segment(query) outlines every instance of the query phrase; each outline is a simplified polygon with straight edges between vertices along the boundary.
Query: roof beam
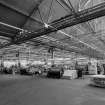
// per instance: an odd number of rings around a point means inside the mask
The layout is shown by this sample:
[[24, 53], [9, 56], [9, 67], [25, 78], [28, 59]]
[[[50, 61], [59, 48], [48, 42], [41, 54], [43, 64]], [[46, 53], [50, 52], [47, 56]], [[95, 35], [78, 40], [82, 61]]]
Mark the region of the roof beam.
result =
[[12, 38], [14, 34], [9, 33], [2, 31], [0, 31], [0, 36], [8, 38]]
[[43, 1], [44, 0], [39, 0], [37, 4], [32, 10], [27, 17], [23, 25], [23, 28], [27, 22], [31, 17], [36, 10], [38, 10], [38, 8]]
[[91, 1], [89, 0], [82, 0], [84, 1], [80, 0], [79, 7], [79, 11], [83, 10], [83, 8]]
[[66, 16], [59, 19], [50, 23], [50, 24], [48, 25], [52, 27], [43, 27], [43, 28], [36, 31], [37, 32], [28, 33], [24, 33], [20, 36], [16, 36], [14, 39], [14, 43], [18, 43], [21, 42], [37, 37], [47, 34], [49, 34], [49, 33], [57, 31], [63, 29], [67, 27], [73, 26], [77, 24], [81, 23], [94, 19], [104, 16], [105, 16], [105, 2], [103, 3], [102, 3], [96, 6], [92, 7], [88, 9], [86, 9], [82, 11], [75, 13], [77, 14], [75, 17], [75, 14], [66, 15]]
[[[18, 14], [19, 14], [26, 17], [27, 18], [32, 20], [40, 24], [42, 24], [39, 20], [34, 18], [30, 16], [31, 15], [21, 10], [7, 4], [1, 1], [0, 0], [0, 5], [1, 5], [17, 13]], [[22, 25], [21, 27], [23, 27]], [[24, 21], [24, 23], [25, 23], [25, 22]]]
[[43, 35], [53, 32], [54, 32], [61, 29], [75, 25], [81, 23], [86, 22], [86, 21], [94, 19], [105, 15], [105, 3], [101, 3], [103, 4], [100, 4], [94, 7], [78, 12], [77, 13], [76, 18], [74, 13], [74, 15], [72, 14], [73, 15], [68, 15], [51, 23], [49, 25], [46, 29], [46, 27], [44, 27], [41, 29], [37, 31], [32, 33], [28, 33], [27, 31], [27, 33], [23, 33], [23, 37], [22, 35], [18, 37], [17, 36], [15, 40], [14, 38], [14, 42], [11, 44], [16, 43], [23, 42], [30, 39]]

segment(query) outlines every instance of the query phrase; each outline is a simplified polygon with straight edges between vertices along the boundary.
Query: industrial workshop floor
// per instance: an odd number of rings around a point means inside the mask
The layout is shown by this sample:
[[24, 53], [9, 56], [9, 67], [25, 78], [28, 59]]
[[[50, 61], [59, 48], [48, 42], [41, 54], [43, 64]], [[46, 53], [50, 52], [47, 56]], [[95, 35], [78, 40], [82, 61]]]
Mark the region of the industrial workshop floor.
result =
[[88, 85], [89, 83], [89, 79], [80, 79], [72, 80], [54, 79], [36, 78], [28, 77], [22, 76], [24, 77], [19, 76], [15, 77], [9, 76], [10, 77], [0, 75], [0, 105], [105, 105], [105, 89], [103, 88], [93, 87]]

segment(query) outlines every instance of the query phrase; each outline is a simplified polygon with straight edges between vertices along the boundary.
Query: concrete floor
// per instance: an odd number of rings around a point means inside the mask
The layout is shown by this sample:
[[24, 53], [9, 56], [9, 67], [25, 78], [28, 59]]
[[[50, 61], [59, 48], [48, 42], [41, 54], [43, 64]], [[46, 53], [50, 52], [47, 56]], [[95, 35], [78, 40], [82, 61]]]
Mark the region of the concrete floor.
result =
[[23, 76], [23, 77], [20, 76], [15, 78], [14, 76], [13, 79], [10, 75], [8, 79], [7, 77], [9, 76], [4, 77], [0, 75], [0, 78], [7, 78], [5, 79], [0, 79], [0, 105], [105, 105], [105, 89], [103, 88], [93, 87], [88, 85], [89, 83], [89, 79], [85, 79], [83, 80], [79, 79], [73, 80], [52, 79], [46, 79], [42, 78], [36, 79], [37, 78], [28, 77], [28, 78]]

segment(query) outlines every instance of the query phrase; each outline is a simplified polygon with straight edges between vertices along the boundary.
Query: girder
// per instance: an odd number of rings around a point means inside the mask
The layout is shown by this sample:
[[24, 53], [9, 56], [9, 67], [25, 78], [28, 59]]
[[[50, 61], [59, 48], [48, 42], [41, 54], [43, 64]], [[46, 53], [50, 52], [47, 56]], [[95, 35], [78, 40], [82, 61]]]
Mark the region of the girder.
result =
[[[15, 14], [17, 16], [21, 17], [21, 19], [25, 20], [20, 23], [22, 24], [20, 25], [19, 25], [12, 23], [11, 24], [12, 25], [18, 26], [18, 27], [22, 28], [25, 23], [26, 23], [27, 19], [29, 19], [33, 21], [34, 22], [38, 22], [36, 23], [42, 24], [39, 20], [34, 18], [31, 16], [33, 11], [30, 12], [32, 13], [28, 13], [14, 7], [9, 5], [4, 2], [0, 1], [0, 6], [2, 11], [3, 8], [4, 11], [0, 13], [2, 13], [8, 10], [10, 12], [12, 13], [10, 14]], [[7, 25], [8, 24], [10, 24], [8, 21]], [[23, 22], [23, 24], [21, 23]], [[35, 7], [35, 9], [36, 9], [36, 8]]]
[[[34, 32], [23, 32], [23, 34], [19, 35], [18, 35], [12, 40], [14, 41], [6, 45], [2, 46], [2, 48], [8, 46], [12, 44], [15, 44], [22, 43], [30, 39], [41, 36], [47, 34], [52, 33], [50, 32], [55, 32], [57, 31], [65, 28], [68, 27], [81, 23], [97, 18], [101, 17], [105, 15], [105, 3], [102, 3], [98, 5], [88, 9], [81, 11], [76, 13], [76, 15], [74, 14], [66, 15], [66, 16], [59, 19], [50, 23], [49, 23], [48, 27], [45, 27], [45, 26], [41, 29]], [[78, 53], [85, 54], [84, 52], [75, 50], [76, 49], [72, 49], [69, 51], [73, 51]], [[91, 53], [96, 53], [97, 56], [99, 53], [94, 51]], [[89, 56], [94, 55], [95, 58], [95, 54], [92, 54], [88, 53]], [[64, 47], [63, 45], [62, 47]], [[67, 48], [66, 50], [68, 50]]]
[[24, 28], [24, 26], [27, 22], [29, 19], [29, 17], [30, 19], [32, 15], [36, 10], [37, 12], [39, 5], [44, 1], [42, 0], [38, 0], [40, 1], [36, 4], [38, 5], [35, 5], [35, 6], [29, 14], [29, 15], [23, 25]]
[[17, 35], [14, 39], [14, 43], [19, 43], [33, 38], [38, 37], [43, 35], [48, 34], [52, 32], [56, 32], [57, 31], [65, 28], [68, 27], [78, 24], [94, 19], [104, 16], [105, 16], [105, 2], [103, 3], [102, 3], [93, 7], [89, 8], [90, 9], [86, 9], [82, 11], [75, 13], [78, 15], [73, 14], [67, 15], [66, 16], [59, 19], [48, 24], [50, 25], [48, 27], [44, 27], [34, 32], [28, 33], [29, 32], [25, 33], [24, 33], [21, 35]]

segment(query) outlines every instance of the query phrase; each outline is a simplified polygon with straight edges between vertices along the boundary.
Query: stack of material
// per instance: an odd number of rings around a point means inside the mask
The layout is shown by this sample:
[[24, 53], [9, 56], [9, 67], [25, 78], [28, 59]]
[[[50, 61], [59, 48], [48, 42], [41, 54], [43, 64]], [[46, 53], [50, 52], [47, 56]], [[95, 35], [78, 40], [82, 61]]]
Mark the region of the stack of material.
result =
[[58, 71], [54, 70], [56, 71], [52, 70], [50, 71], [48, 71], [47, 76], [47, 77], [52, 78], [61, 78], [61, 74], [60, 71]]
[[105, 75], [94, 75], [90, 77], [90, 83], [93, 85], [101, 87], [105, 87]]
[[61, 78], [62, 74], [62, 72], [60, 68], [55, 66], [54, 66], [50, 68], [47, 74], [47, 77], [52, 78]]
[[73, 79], [77, 78], [77, 74], [76, 70], [66, 70], [66, 72], [65, 70], [62, 78], [67, 79]]

